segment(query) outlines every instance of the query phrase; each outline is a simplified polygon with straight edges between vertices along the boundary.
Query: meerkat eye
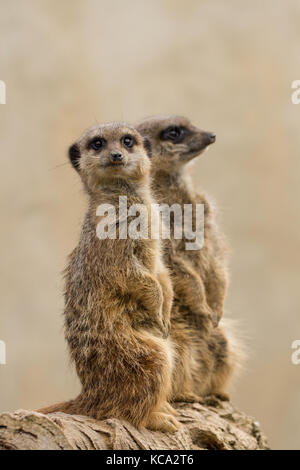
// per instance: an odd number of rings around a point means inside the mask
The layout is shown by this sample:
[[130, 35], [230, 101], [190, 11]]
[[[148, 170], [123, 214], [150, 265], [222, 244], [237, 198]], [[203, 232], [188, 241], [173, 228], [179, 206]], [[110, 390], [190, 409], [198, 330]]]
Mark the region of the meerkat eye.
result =
[[180, 141], [184, 135], [184, 130], [182, 127], [176, 126], [171, 126], [173, 127], [169, 127], [163, 131], [162, 130], [161, 136], [160, 136], [162, 140], [170, 140], [176, 143]]
[[97, 137], [90, 141], [88, 147], [96, 151], [100, 151], [104, 146], [106, 142], [105, 139]]
[[180, 137], [182, 133], [182, 129], [179, 127], [172, 127], [174, 128], [170, 128], [167, 132], [167, 135], [169, 139], [174, 140], [178, 139]]
[[124, 146], [128, 148], [132, 148], [134, 146], [135, 142], [135, 140], [133, 136], [129, 135], [125, 135], [122, 139], [122, 142]]

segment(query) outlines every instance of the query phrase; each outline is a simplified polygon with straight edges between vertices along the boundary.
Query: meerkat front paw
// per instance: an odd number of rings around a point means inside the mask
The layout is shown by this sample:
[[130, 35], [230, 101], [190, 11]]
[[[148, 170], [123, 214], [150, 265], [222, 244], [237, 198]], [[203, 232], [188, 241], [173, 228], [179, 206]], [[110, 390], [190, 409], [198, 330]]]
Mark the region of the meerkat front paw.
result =
[[215, 329], [219, 324], [220, 318], [218, 314], [214, 311], [212, 311], [211, 318], [212, 324]]
[[203, 310], [204, 313], [211, 322], [212, 325], [215, 329], [218, 325], [220, 320], [220, 318], [217, 311], [210, 307], [211, 306], [206, 305], [206, 309], [205, 307]]
[[175, 417], [170, 414], [163, 412], [157, 411], [153, 411], [149, 416], [147, 422], [145, 423], [145, 427], [151, 430], [156, 431], [175, 433], [181, 426], [179, 422]]
[[168, 321], [163, 321], [163, 335], [164, 339], [167, 339], [170, 333], [171, 327], [171, 323], [168, 319]]
[[171, 328], [171, 324], [170, 320], [167, 320], [162, 317], [163, 316], [158, 316], [155, 323], [156, 328], [158, 328], [158, 329], [161, 334], [163, 338], [163, 339], [167, 339], [170, 333]]

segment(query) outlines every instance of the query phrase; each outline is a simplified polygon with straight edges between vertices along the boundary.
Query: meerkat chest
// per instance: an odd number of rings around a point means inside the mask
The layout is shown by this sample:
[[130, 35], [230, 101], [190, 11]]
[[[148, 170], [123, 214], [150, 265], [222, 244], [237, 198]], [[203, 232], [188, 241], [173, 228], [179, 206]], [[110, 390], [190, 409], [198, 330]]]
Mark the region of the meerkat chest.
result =
[[135, 259], [138, 264], [152, 273], [155, 274], [158, 268], [160, 257], [160, 246], [159, 241], [151, 239], [147, 240], [136, 240], [133, 246], [133, 254]]

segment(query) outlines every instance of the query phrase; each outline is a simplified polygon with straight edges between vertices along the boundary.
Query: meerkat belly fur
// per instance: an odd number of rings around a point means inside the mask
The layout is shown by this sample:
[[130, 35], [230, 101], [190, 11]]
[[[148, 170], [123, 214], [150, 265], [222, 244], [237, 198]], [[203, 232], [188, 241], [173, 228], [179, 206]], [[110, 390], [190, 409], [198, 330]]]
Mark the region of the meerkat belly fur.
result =
[[140, 133], [148, 138], [151, 144], [152, 184], [154, 195], [159, 203], [171, 206], [176, 202], [184, 210], [184, 204], [192, 204], [194, 215], [196, 204], [204, 204], [204, 245], [200, 250], [192, 251], [186, 250], [186, 239], [165, 241], [164, 248], [166, 265], [170, 268], [174, 291], [171, 326], [171, 336], [179, 351], [176, 357], [177, 363], [174, 370], [173, 400], [196, 401], [201, 396], [212, 394], [218, 395], [222, 398], [229, 398], [226, 392], [231, 377], [236, 370], [242, 356], [241, 349], [224, 324], [215, 328], [222, 316], [228, 280], [226, 263], [227, 255], [226, 245], [216, 226], [214, 208], [205, 194], [198, 194], [193, 188], [187, 169], [189, 163], [215, 141], [215, 135], [196, 128], [185, 118], [177, 116], [155, 116], [136, 123], [136, 127]]
[[82, 391], [76, 399], [41, 411], [46, 412], [59, 411], [84, 414], [99, 419], [113, 417], [126, 419], [137, 427], [144, 426], [153, 429], [174, 432], [180, 425], [174, 416], [176, 412], [167, 402], [172, 393], [172, 376], [174, 353], [168, 334], [173, 293], [170, 279], [161, 259], [160, 241], [151, 239], [99, 239], [96, 232], [100, 217], [96, 214], [99, 204], [109, 204], [118, 207], [120, 195], [127, 196], [129, 206], [133, 204], [142, 204], [149, 209], [152, 202], [149, 180], [150, 162], [146, 153], [144, 139], [136, 130], [123, 124], [113, 123], [89, 129], [70, 149], [69, 153], [72, 164], [79, 174], [89, 198], [89, 206], [83, 225], [79, 243], [72, 253], [65, 274], [66, 283], [65, 296], [65, 336], [82, 385]]

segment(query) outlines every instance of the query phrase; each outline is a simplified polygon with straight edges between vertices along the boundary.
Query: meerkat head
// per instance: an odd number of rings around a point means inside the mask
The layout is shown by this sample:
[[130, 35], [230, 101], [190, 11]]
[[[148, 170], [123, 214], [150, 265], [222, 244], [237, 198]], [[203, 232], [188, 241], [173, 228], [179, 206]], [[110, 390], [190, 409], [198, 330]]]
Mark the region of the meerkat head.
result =
[[152, 165], [155, 170], [164, 169], [170, 172], [177, 171], [184, 165], [200, 154], [211, 144], [215, 142], [216, 138], [215, 134], [200, 129], [191, 124], [187, 118], [178, 116], [155, 116], [140, 121], [136, 124], [136, 128], [141, 134], [149, 139], [152, 150]]
[[149, 153], [150, 149], [150, 142], [144, 137], [134, 128], [122, 123], [108, 123], [110, 124], [98, 125], [88, 129], [69, 149], [69, 158], [72, 165], [79, 174], [86, 188], [90, 192], [95, 192], [105, 181], [105, 184], [112, 182], [117, 179], [132, 179], [138, 181], [148, 174], [150, 169]]

